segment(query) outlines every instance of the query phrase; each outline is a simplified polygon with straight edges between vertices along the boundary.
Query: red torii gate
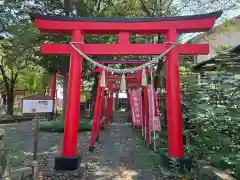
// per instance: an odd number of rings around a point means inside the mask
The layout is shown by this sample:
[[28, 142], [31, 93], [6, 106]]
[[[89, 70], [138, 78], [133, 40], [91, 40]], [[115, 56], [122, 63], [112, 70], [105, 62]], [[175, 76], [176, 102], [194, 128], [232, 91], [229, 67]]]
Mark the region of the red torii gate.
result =
[[[89, 150], [93, 151], [92, 150], [95, 148], [96, 141], [100, 140], [99, 139], [100, 128], [102, 117], [102, 113], [104, 97], [104, 91], [105, 87], [101, 87], [100, 85], [100, 81], [102, 70], [103, 69], [98, 68], [97, 69], [93, 69], [93, 72], [99, 72], [98, 79], [99, 79], [98, 84], [97, 94], [95, 107], [94, 114], [93, 122], [92, 127], [92, 132], [90, 142]], [[105, 75], [105, 77], [107, 80], [106, 84], [105, 84], [108, 89], [109, 93], [108, 91], [109, 103], [107, 100], [104, 122], [104, 128], [106, 128], [106, 124], [108, 120], [109, 120], [112, 113], [113, 99], [113, 92], [120, 87], [120, 84], [118, 84], [108, 79], [109, 77], [112, 78], [116, 78], [113, 80], [117, 80], [115, 79], [120, 77], [119, 76], [113, 75], [108, 75], [109, 74]], [[129, 82], [127, 83], [126, 84], [127, 88], [136, 88], [137, 84], [132, 83], [134, 82]], [[135, 76], [128, 76], [124, 77], [127, 79], [131, 79]], [[121, 61], [116, 61], [116, 63], [119, 62]], [[137, 77], [136, 75], [135, 78]]]
[[[143, 34], [165, 34], [165, 41], [172, 43], [177, 41], [179, 33], [201, 32], [210, 30], [213, 26], [216, 20], [222, 13], [222, 11], [200, 15], [186, 16], [147, 18], [94, 18], [58, 16], [48, 16], [36, 14], [31, 14], [31, 17], [34, 19], [36, 28], [44, 32], [66, 34], [72, 34], [72, 42], [77, 42], [76, 47], [87, 55], [101, 56], [105, 55], [159, 55], [169, 48], [172, 44], [130, 44], [129, 39], [130, 33]], [[70, 44], [43, 44], [41, 50], [43, 54], [63, 54], [71, 56], [70, 62], [69, 75], [67, 105], [64, 132], [62, 157], [55, 158], [55, 169], [75, 169], [79, 166], [76, 147], [77, 143], [80, 97], [80, 93], [82, 69], [82, 62], [83, 58], [72, 48]], [[209, 54], [209, 48], [208, 44], [179, 44], [166, 55], [167, 106], [168, 130], [168, 145], [169, 155], [173, 157], [183, 157], [183, 148], [182, 127], [180, 97], [179, 68], [178, 55], [205, 54]], [[84, 44], [84, 33], [95, 34], [119, 34], [118, 44]]]
[[[148, 99], [148, 87], [146, 86], [144, 87], [143, 88], [144, 97], [143, 95], [144, 103], [144, 109], [146, 117], [146, 121], [144, 125], [145, 127], [146, 125], [146, 132], [147, 144], [150, 145], [151, 143], [151, 138], [149, 126], [150, 126], [149, 106]], [[141, 70], [140, 70], [138, 71], [137, 71], [136, 75], [126, 76], [126, 79], [129, 80], [131, 81], [129, 82], [128, 87], [131, 87], [135, 89], [141, 88]], [[114, 76], [108, 75], [107, 77], [113, 79], [108, 79], [109, 84], [113, 80], [119, 79], [120, 81], [120, 76], [112, 75]], [[115, 85], [118, 89], [120, 86], [120, 84], [116, 84], [112, 83], [109, 85]], [[148, 75], [151, 71], [152, 70], [147, 70], [146, 72]], [[121, 64], [121, 61], [116, 61], [116, 63], [120, 62]], [[136, 81], [135, 83], [131, 80], [135, 80]], [[130, 99], [129, 94], [128, 95], [128, 99]], [[102, 69], [98, 69], [99, 72]], [[138, 64], [141, 64], [141, 61], [139, 61], [140, 63]], [[154, 86], [154, 82], [152, 82], [153, 84]], [[96, 69], [95, 71], [97, 71]], [[129, 63], [130, 65], [130, 62]]]
[[[112, 112], [107, 111], [112, 109], [112, 106], [113, 90], [120, 87], [120, 84], [113, 83], [109, 83], [113, 80], [119, 79], [120, 81], [120, 76], [115, 75], [111, 75], [107, 74], [111, 71], [106, 71], [107, 75], [105, 77], [107, 80], [108, 89], [109, 93], [108, 92], [109, 96], [108, 98], [110, 102], [110, 108], [109, 106], [109, 102], [107, 101], [106, 113], [105, 116], [104, 123], [104, 127], [106, 127], [106, 123], [109, 119], [112, 113]], [[100, 81], [102, 70], [101, 68], [96, 68], [91, 71], [98, 73], [99, 73], [98, 78], [98, 88], [95, 107], [94, 113], [94, 117], [93, 121], [95, 122], [95, 119], [99, 124], [99, 113], [101, 113], [103, 96], [103, 89], [104, 88], [100, 87]], [[107, 64], [143, 64], [144, 62], [148, 62], [150, 61], [134, 60], [102, 60], [98, 62], [102, 64], [102, 65]], [[94, 148], [95, 144], [95, 139], [99, 140], [98, 139], [98, 135], [95, 135], [96, 132], [99, 133], [96, 129], [96, 124], [93, 123], [92, 133], [90, 146], [89, 149], [91, 150]], [[131, 81], [137, 78], [139, 86], [140, 86], [141, 80], [138, 72], [137, 75], [138, 76], [126, 76], [126, 80]], [[135, 84], [128, 84], [128, 87], [135, 87]], [[98, 127], [101, 125], [98, 125], [97, 126]]]

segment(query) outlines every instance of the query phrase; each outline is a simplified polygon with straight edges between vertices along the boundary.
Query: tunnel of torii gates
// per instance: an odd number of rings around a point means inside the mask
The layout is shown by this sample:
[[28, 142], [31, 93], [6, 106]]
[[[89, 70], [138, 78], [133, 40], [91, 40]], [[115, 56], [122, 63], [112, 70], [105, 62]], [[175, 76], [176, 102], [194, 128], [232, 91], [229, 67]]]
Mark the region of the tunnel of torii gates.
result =
[[[188, 16], [163, 17], [147, 18], [108, 18], [55, 16], [51, 16], [36, 14], [30, 14], [31, 18], [35, 21], [35, 25], [40, 31], [44, 32], [62, 34], [67, 34], [72, 36], [71, 42], [78, 43], [75, 46], [87, 56], [123, 56], [132, 55], [137, 56], [160, 55], [173, 45], [170, 43], [175, 43], [178, 39], [178, 35], [184, 33], [205, 32], [211, 29], [214, 25], [217, 18], [221, 16], [222, 11], [218, 11], [212, 13]], [[55, 158], [55, 169], [73, 169], [78, 167], [79, 159], [77, 155], [77, 146], [78, 124], [80, 109], [80, 97], [82, 70], [82, 65], [83, 57], [77, 51], [72, 48], [70, 44], [43, 44], [41, 50], [42, 54], [50, 54], [55, 55], [64, 54], [70, 56], [69, 79], [68, 84], [67, 105], [66, 110], [62, 152], [61, 156]], [[179, 55], [184, 55], [209, 54], [209, 44], [178, 44], [171, 51], [166, 54], [166, 95], [167, 113], [168, 135], [168, 152], [170, 157], [182, 158], [184, 155], [183, 148], [182, 125], [180, 97], [179, 65], [178, 58]], [[165, 44], [130, 44], [130, 33], [139, 34], [165, 34]], [[118, 43], [114, 44], [84, 44], [84, 33], [89, 34], [118, 34]]]
[[[98, 88], [95, 107], [93, 123], [90, 144], [90, 149], [95, 147], [96, 140], [98, 140], [99, 136], [100, 125], [102, 116], [102, 114], [101, 114], [104, 101], [104, 93], [105, 87], [101, 87], [101, 86], [100, 82], [102, 77], [101, 74], [103, 70], [100, 68], [93, 69], [93, 71], [99, 73], [98, 77], [99, 79]], [[112, 76], [111, 71], [107, 71], [105, 77], [107, 80], [106, 86], [108, 89], [108, 93], [107, 97], [104, 121], [104, 128], [106, 128], [107, 121], [110, 119], [112, 113], [113, 99], [113, 94], [116, 90], [116, 89], [120, 88], [120, 84], [116, 82], [116, 81], [120, 82], [121, 80], [119, 75], [113, 75]], [[128, 98], [129, 102], [130, 100], [130, 89], [137, 89], [141, 88], [142, 85], [141, 80], [142, 76], [142, 72], [143, 71], [139, 70], [134, 74], [132, 74], [125, 77], [126, 81], [126, 90]], [[147, 86], [144, 86], [144, 111], [146, 116], [146, 120], [145, 124], [146, 132], [147, 143], [151, 145], [150, 125], [149, 111], [148, 98], [148, 93]], [[135, 60], [119, 61], [113, 60], [115, 61], [101, 61], [101, 63], [105, 64], [142, 64], [148, 62], [148, 61], [139, 60]], [[149, 75], [151, 71], [147, 69], [146, 73]], [[157, 104], [156, 99], [154, 99], [154, 104]], [[154, 83], [152, 80], [152, 85], [154, 88]], [[143, 126], [143, 124], [140, 125]]]

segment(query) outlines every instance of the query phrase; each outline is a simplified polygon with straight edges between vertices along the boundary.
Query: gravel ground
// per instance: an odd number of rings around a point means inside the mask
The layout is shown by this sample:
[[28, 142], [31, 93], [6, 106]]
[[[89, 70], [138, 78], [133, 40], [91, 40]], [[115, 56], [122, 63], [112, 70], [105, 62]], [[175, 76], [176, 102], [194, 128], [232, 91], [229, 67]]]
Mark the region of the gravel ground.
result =
[[[43, 179], [62, 180], [73, 179], [92, 180], [160, 180], [167, 179], [157, 173], [153, 173], [153, 167], [149, 163], [149, 159], [139, 145], [140, 141], [130, 126], [126, 123], [127, 115], [119, 112], [114, 119], [113, 123], [109, 124], [107, 130], [101, 131], [100, 138], [94, 153], [91, 153], [86, 150], [89, 140], [90, 132], [81, 132], [78, 136], [78, 150], [83, 158], [82, 162], [87, 165], [85, 176], [82, 178], [78, 178], [70, 177], [69, 173], [62, 174], [58, 173], [53, 170], [53, 162], [56, 151], [60, 146], [62, 139], [62, 134], [56, 133], [47, 133], [39, 132], [39, 152], [45, 152], [46, 154], [39, 156], [39, 171], [41, 176], [48, 177], [52, 177]], [[30, 164], [31, 160], [31, 153], [33, 149], [33, 140], [35, 122], [25, 122], [18, 124], [14, 124], [0, 125], [0, 128], [4, 128], [8, 137], [5, 142], [9, 149], [10, 165], [11, 168], [16, 168]]]

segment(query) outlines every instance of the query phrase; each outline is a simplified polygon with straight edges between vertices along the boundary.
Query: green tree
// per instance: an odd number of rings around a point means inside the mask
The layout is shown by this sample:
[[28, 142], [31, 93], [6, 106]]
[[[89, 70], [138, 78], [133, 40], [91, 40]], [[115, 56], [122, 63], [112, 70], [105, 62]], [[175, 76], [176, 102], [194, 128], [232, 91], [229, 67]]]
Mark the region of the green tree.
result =
[[31, 28], [32, 24], [19, 24], [17, 25], [13, 25], [8, 27], [8, 35], [5, 39], [0, 42], [1, 51], [0, 68], [0, 73], [5, 84], [7, 95], [7, 106], [8, 114], [12, 115], [13, 111], [13, 93], [18, 76], [22, 72], [30, 65], [32, 65], [34, 61], [38, 60], [38, 56], [34, 56], [35, 52], [38, 51], [38, 47], [32, 45], [37, 45], [37, 31], [33, 32], [29, 32], [29, 28]]
[[[13, 93], [19, 74], [26, 73], [26, 68], [34, 66], [38, 62], [44, 58], [40, 53], [40, 43], [44, 36], [40, 32], [34, 28], [33, 24], [30, 20], [28, 15], [29, 11], [41, 10], [42, 8], [46, 7], [46, 3], [43, 0], [41, 6], [34, 6], [32, 7], [29, 1], [19, 0], [9, 0], [2, 3], [0, 3], [0, 31], [2, 34], [0, 42], [0, 74], [4, 82], [7, 94], [7, 108], [8, 114], [12, 115], [13, 111]], [[49, 2], [47, 10], [49, 11], [59, 6], [59, 2], [56, 1], [53, 7]]]
[[30, 67], [32, 68], [28, 68], [18, 76], [16, 84], [16, 89], [21, 89], [25, 90], [30, 94], [44, 94], [44, 91], [45, 93], [47, 87], [49, 87], [50, 81], [50, 75], [45, 73], [43, 69], [40, 67]]

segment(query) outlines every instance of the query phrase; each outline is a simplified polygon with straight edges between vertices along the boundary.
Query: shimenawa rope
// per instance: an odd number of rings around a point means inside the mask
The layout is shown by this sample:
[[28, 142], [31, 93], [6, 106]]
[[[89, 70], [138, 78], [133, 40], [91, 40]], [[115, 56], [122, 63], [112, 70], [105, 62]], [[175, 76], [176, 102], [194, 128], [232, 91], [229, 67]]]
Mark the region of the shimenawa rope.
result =
[[151, 65], [157, 63], [159, 59], [160, 59], [173, 49], [173, 48], [180, 43], [177, 42], [166, 42], [163, 44], [173, 44], [170, 47], [161, 54], [152, 60], [139, 66], [131, 68], [122, 69], [118, 69], [105, 66], [99, 63], [92, 59], [81, 51], [80, 49], [75, 46], [75, 44], [84, 44], [81, 42], [69, 42], [70, 46], [84, 58], [91, 63], [96, 66], [103, 69], [104, 70], [114, 72], [120, 74], [129, 73], [144, 69], [149, 66], [151, 67]]

